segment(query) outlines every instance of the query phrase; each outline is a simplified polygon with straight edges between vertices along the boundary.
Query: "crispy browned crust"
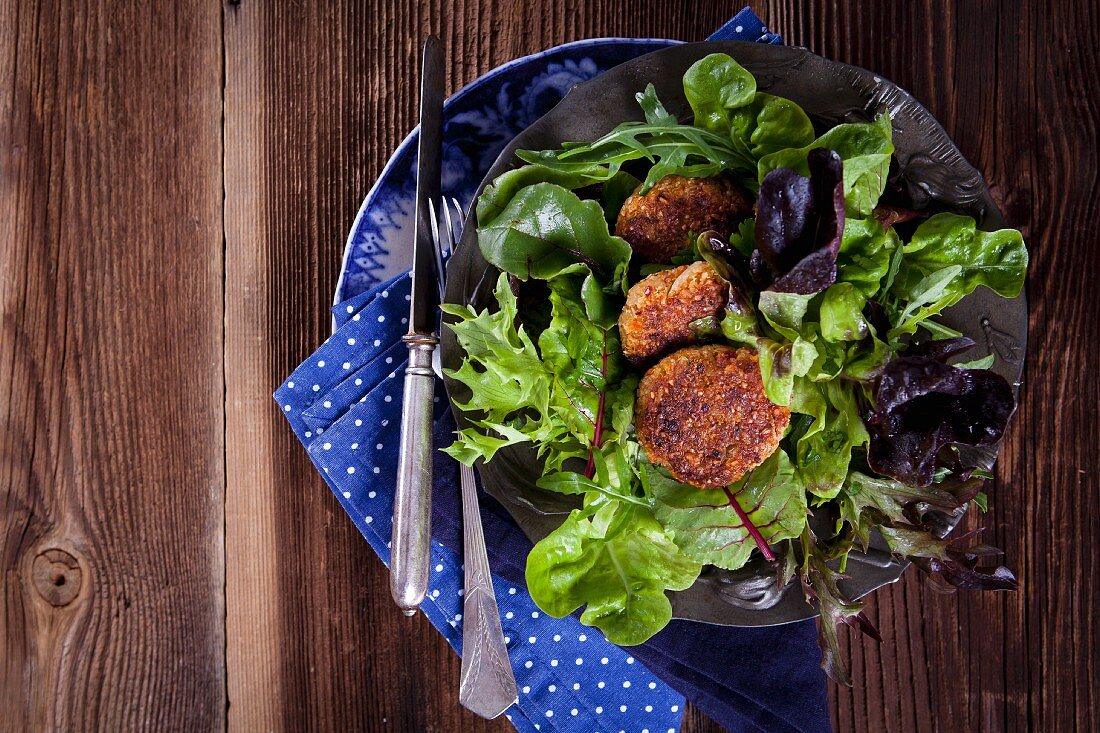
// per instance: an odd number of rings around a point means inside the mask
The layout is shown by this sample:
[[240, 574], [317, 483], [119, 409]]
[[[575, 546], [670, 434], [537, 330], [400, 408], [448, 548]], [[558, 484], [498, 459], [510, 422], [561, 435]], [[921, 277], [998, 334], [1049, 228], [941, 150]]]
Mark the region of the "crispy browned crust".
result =
[[756, 352], [749, 349], [735, 349], [721, 344], [684, 348], [660, 361], [645, 374], [639, 386], [635, 410], [635, 426], [638, 437], [651, 462], [665, 467], [680, 481], [703, 488], [717, 488], [729, 485], [760, 464], [775, 451], [789, 422], [790, 411], [771, 402], [764, 393]]
[[666, 354], [677, 347], [697, 342], [697, 335], [690, 325], [693, 321], [710, 316], [717, 316], [726, 305], [729, 287], [705, 261], [658, 272], [644, 278], [630, 288], [619, 322], [622, 349], [627, 358], [636, 363]]
[[752, 201], [749, 195], [724, 176], [705, 178], [688, 178], [676, 175], [669, 175], [659, 180], [645, 195], [633, 194], [624, 202], [617, 219], [615, 233], [629, 242], [633, 249], [643, 260], [666, 264], [672, 256], [689, 245], [691, 235], [714, 229], [725, 239], [740, 222], [752, 214]]

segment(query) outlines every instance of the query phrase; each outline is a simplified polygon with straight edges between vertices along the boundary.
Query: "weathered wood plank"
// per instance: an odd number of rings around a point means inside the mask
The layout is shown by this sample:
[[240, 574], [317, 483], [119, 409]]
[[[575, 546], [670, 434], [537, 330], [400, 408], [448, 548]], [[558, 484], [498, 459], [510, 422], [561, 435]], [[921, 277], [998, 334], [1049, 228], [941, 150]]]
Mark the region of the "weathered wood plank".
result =
[[220, 96], [220, 10], [210, 4], [186, 10], [170, 3], [141, 6], [104, 0], [85, 4], [0, 2], [0, 394], [0, 658], [0, 728], [7, 730], [209, 730], [224, 727], [225, 698], [223, 605], [222, 290]]

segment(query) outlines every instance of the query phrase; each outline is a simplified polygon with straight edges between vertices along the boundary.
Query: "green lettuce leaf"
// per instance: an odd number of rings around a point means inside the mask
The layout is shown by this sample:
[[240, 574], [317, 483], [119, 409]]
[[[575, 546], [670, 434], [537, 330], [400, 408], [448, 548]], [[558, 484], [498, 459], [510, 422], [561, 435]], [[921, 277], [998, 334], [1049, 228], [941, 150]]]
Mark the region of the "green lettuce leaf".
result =
[[479, 244], [485, 259], [500, 269], [524, 280], [532, 277], [549, 280], [580, 264], [585, 266], [605, 285], [615, 285], [625, 290], [626, 270], [632, 250], [625, 240], [611, 235], [599, 203], [580, 199], [572, 192], [558, 185], [543, 182], [527, 186], [518, 191], [496, 217], [486, 221], [479, 219]]
[[837, 260], [838, 274], [837, 281], [849, 283], [856, 288], [867, 298], [874, 298], [883, 287], [883, 282], [889, 271], [895, 255], [900, 253], [900, 239], [893, 229], [885, 230], [875, 218], [865, 219], [847, 218]]
[[803, 148], [813, 143], [815, 136], [811, 121], [801, 107], [790, 100], [758, 91], [749, 104], [733, 110], [729, 115], [730, 134], [735, 144], [744, 145], [748, 153], [758, 160], [762, 157], [789, 148]]
[[795, 466], [799, 480], [807, 490], [820, 499], [832, 499], [839, 493], [848, 475], [853, 448], [867, 444], [869, 436], [860, 416], [860, 412], [852, 384], [836, 380], [819, 384], [800, 382], [797, 402], [791, 408], [796, 411], [814, 416], [814, 420], [801, 436], [793, 437]]
[[688, 69], [683, 78], [685, 96], [693, 111], [695, 126], [722, 133], [728, 133], [731, 123], [731, 111], [751, 103], [756, 93], [756, 81], [752, 74], [745, 69], [727, 54], [715, 53], [706, 56], [696, 62]]
[[534, 602], [549, 615], [561, 618], [584, 606], [581, 622], [599, 628], [612, 643], [628, 645], [642, 644], [671, 621], [672, 609], [665, 591], [686, 589], [695, 582], [702, 565], [684, 556], [648, 509], [632, 504], [613, 501], [604, 503], [593, 512], [591, 504], [583, 510], [574, 510], [559, 527], [533, 547], [527, 559], [526, 581]]
[[[671, 532], [673, 540], [688, 557], [699, 562], [733, 570], [743, 566], [757, 547], [749, 528], [739, 515], [743, 512], [766, 543], [772, 544], [800, 535], [807, 518], [806, 495], [785, 452], [777, 449], [765, 462], [724, 491], [720, 489], [701, 489], [677, 482], [656, 466], [645, 464], [643, 468], [647, 488], [652, 497], [654, 514], [663, 526]], [[736, 501], [741, 512], [731, 504]]]
[[1016, 297], [1022, 290], [1028, 262], [1028, 255], [1020, 232], [1010, 229], [988, 232], [978, 230], [974, 218], [941, 212], [919, 225], [910, 242], [904, 245], [901, 261], [890, 291], [899, 304], [891, 333], [891, 338], [914, 333], [919, 326], [928, 325], [927, 320], [958, 302], [982, 284], [1005, 298]]
[[814, 148], [828, 148], [839, 154], [843, 162], [843, 175], [846, 213], [853, 218], [870, 217], [885, 187], [891, 156], [894, 150], [891, 125], [888, 115], [882, 113], [869, 123], [852, 123], [837, 125], [805, 147], [780, 150], [759, 159], [758, 176], [761, 183], [768, 172], [778, 168], [790, 168], [801, 175], [808, 176], [807, 154]]

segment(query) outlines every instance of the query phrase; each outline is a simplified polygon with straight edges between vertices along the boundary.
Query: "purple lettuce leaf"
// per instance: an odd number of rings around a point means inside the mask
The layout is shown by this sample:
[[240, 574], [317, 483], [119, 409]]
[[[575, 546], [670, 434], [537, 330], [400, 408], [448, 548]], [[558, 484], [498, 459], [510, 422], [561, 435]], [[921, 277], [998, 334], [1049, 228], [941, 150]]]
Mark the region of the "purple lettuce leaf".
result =
[[926, 356], [903, 356], [890, 361], [882, 371], [874, 395], [875, 405], [865, 421], [871, 434], [867, 460], [872, 469], [881, 475], [891, 477], [909, 485], [923, 487], [932, 483], [940, 449], [949, 445], [986, 446], [999, 441], [1015, 408], [1015, 401], [1010, 387], [1002, 377], [988, 370], [958, 369]]
[[777, 168], [766, 175], [759, 188], [755, 233], [757, 248], [752, 254], [751, 266], [754, 277], [767, 290], [808, 295], [823, 291], [836, 280], [836, 262], [843, 233], [845, 216], [842, 163], [840, 156], [832, 150], [817, 148], [809, 152], [807, 160], [810, 177], [805, 177], [788, 168]]

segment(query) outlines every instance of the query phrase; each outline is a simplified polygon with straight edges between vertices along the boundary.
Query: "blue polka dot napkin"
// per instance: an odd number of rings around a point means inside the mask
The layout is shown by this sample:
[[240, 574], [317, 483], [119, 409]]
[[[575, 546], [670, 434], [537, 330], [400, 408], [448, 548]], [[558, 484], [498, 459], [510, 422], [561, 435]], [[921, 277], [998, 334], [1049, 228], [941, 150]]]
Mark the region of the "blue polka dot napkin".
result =
[[[758, 629], [734, 629], [676, 620], [647, 644], [626, 649], [608, 643], [599, 631], [580, 624], [575, 615], [558, 620], [540, 613], [523, 585], [523, 570], [531, 543], [496, 501], [480, 492], [482, 511], [495, 589], [510, 658], [520, 691], [519, 700], [505, 714], [519, 731], [675, 733], [679, 728], [685, 697], [732, 731], [829, 731], [824, 681], [813, 622]], [[409, 279], [405, 273], [333, 308], [337, 328], [331, 337], [276, 390], [274, 398], [319, 471], [366, 540], [387, 566], [400, 427], [400, 404], [407, 350], [400, 338], [407, 330]], [[457, 464], [441, 453], [435, 460], [432, 529], [432, 576], [422, 612], [461, 654], [462, 605], [461, 506]], [[747, 8], [712, 37], [779, 42]], [[433, 441], [438, 449], [450, 444], [454, 427], [442, 384], [438, 383]]]

